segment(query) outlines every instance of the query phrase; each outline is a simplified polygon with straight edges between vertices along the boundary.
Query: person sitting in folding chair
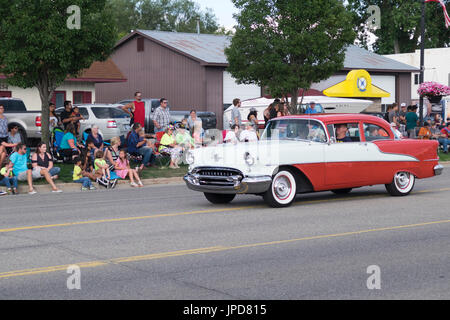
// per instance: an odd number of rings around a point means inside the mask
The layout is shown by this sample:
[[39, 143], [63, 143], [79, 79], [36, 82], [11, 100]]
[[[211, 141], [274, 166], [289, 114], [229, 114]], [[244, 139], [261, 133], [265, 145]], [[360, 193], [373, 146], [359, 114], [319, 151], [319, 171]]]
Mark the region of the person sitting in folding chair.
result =
[[130, 134], [128, 138], [127, 145], [128, 146], [127, 151], [130, 155], [141, 155], [143, 158], [142, 162], [139, 168], [139, 171], [143, 170], [144, 166], [150, 167], [154, 167], [155, 156], [152, 148], [147, 145], [147, 140], [144, 138], [139, 136], [139, 133], [142, 128], [140, 124], [136, 122], [133, 126]]
[[176, 137], [175, 139], [174, 131], [175, 127], [173, 125], [169, 125], [166, 129], [164, 134], [161, 139], [160, 143], [159, 152], [164, 153], [170, 154], [171, 161], [169, 167], [173, 169], [179, 168], [178, 163], [181, 158], [182, 152], [182, 147], [178, 146], [176, 142]]

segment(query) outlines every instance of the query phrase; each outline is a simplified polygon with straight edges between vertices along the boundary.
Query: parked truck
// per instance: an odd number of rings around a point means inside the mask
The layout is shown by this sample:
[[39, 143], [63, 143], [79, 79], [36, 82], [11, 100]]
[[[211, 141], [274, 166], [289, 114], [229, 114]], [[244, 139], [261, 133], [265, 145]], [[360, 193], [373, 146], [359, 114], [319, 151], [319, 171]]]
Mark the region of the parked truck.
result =
[[18, 126], [19, 130], [19, 134], [21, 135], [22, 142], [26, 143], [30, 143], [34, 140], [41, 140], [41, 111], [28, 111], [24, 103], [21, 99], [15, 98], [8, 98], [0, 97], [0, 105], [3, 105], [5, 111], [4, 113], [8, 121], [8, 129], [14, 126]]
[[[160, 99], [151, 99], [145, 98], [140, 101], [144, 102], [145, 108], [145, 131], [148, 133], [154, 133], [153, 113], [160, 105]], [[216, 114], [213, 112], [197, 111], [197, 116], [202, 119], [203, 127], [206, 130], [211, 129], [215, 129], [217, 126], [217, 121]], [[195, 108], [185, 108], [185, 111], [174, 111], [170, 110], [170, 106], [169, 104], [170, 121], [176, 123], [174, 122], [179, 122], [184, 118], [188, 118], [191, 110]], [[130, 103], [134, 101], [133, 99], [128, 99], [117, 102], [116, 104], [125, 105]]]

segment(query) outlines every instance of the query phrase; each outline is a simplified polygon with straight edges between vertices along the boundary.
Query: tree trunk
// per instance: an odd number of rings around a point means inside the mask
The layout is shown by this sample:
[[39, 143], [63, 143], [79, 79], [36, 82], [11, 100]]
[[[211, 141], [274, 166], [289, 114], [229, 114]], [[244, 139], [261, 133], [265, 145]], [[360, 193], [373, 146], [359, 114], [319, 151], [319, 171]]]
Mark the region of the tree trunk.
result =
[[299, 104], [301, 106], [303, 103], [304, 98], [306, 90], [304, 87], [302, 90], [302, 93], [301, 100]]
[[290, 110], [291, 114], [297, 114], [298, 112], [297, 104], [298, 100], [298, 93], [299, 89], [298, 88], [291, 92], [291, 97]]
[[400, 51], [400, 47], [398, 39], [396, 39], [398, 38], [394, 39], [394, 53], [397, 54], [401, 53]]
[[51, 92], [54, 90], [50, 88], [48, 76], [47, 74], [42, 74], [38, 83], [37, 88], [39, 92], [41, 100], [42, 111], [41, 112], [41, 138], [42, 142], [43, 142], [49, 146], [50, 137], [49, 126], [49, 101]]

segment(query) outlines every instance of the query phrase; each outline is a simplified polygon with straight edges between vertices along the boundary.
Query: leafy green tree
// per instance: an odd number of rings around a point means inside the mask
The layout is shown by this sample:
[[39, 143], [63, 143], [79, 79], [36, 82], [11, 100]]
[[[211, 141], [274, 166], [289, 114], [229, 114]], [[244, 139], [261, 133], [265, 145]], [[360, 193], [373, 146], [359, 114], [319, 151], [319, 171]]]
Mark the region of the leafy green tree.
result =
[[188, 0], [108, 0], [108, 7], [112, 14], [114, 23], [118, 26], [118, 39], [127, 34], [132, 30], [141, 29], [181, 32], [187, 32], [192, 33], [197, 31], [197, 21], [200, 21], [200, 29], [201, 33], [215, 33], [219, 28], [217, 19], [211, 9], [202, 11], [196, 2]]
[[[36, 87], [40, 94], [42, 109], [42, 140], [47, 143], [49, 139], [49, 101], [55, 89], [68, 77], [75, 77], [84, 69], [89, 67], [95, 61], [103, 61], [108, 57], [115, 43], [115, 29], [110, 22], [110, 17], [104, 12], [105, 0], [36, 0], [32, 3], [28, 0], [0, 0], [0, 72], [8, 76], [6, 80], [10, 85], [26, 88]], [[67, 13], [68, 6], [77, 5], [81, 10], [80, 29], [69, 29], [72, 25], [73, 12]]]
[[271, 94], [275, 96], [285, 96], [289, 93], [292, 97], [291, 112], [297, 112], [296, 104], [300, 88], [309, 89], [311, 84], [328, 78], [343, 67], [346, 46], [353, 43], [356, 36], [350, 23], [351, 17], [339, 0], [306, 0], [302, 1], [280, 0], [232, 0], [236, 7], [242, 11], [236, 16], [238, 24], [230, 46], [225, 50], [229, 63], [228, 70], [239, 83], [254, 84], [268, 88]]
[[[370, 17], [367, 8], [371, 5], [378, 5], [381, 10], [381, 28], [373, 32], [377, 39], [373, 46], [373, 50], [380, 54], [387, 54], [412, 52], [420, 48], [421, 34], [421, 29], [420, 25], [422, 0], [412, 0], [408, 1], [400, 0], [347, 0], [347, 7], [353, 14], [355, 28], [358, 32], [358, 39], [363, 47], [368, 47], [369, 32], [365, 25], [365, 21]], [[442, 8], [438, 3], [434, 2], [426, 3], [426, 25], [425, 48], [449, 47], [450, 43], [450, 29], [446, 29], [443, 15]], [[450, 1], [444, 0], [449, 5]]]
[[138, 29], [141, 19], [141, 15], [138, 9], [140, 0], [107, 0], [107, 9], [112, 19], [112, 23], [116, 26], [117, 30], [117, 40], [127, 35], [132, 30]]

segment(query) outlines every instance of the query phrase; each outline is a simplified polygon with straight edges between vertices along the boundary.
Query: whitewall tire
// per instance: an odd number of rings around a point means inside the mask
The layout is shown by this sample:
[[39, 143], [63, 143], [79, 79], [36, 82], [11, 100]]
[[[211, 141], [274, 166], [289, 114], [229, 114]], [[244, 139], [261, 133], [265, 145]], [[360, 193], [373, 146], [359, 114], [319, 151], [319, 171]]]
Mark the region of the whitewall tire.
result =
[[281, 170], [273, 177], [271, 185], [264, 195], [264, 199], [267, 204], [273, 207], [286, 207], [291, 205], [295, 199], [296, 195], [297, 188], [295, 178], [291, 172], [287, 170]]
[[393, 181], [389, 184], [385, 185], [386, 189], [391, 195], [396, 196], [405, 196], [409, 194], [413, 189], [415, 184], [415, 177], [412, 173], [406, 172], [399, 172], [395, 174]]

